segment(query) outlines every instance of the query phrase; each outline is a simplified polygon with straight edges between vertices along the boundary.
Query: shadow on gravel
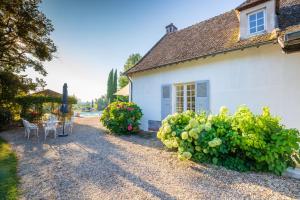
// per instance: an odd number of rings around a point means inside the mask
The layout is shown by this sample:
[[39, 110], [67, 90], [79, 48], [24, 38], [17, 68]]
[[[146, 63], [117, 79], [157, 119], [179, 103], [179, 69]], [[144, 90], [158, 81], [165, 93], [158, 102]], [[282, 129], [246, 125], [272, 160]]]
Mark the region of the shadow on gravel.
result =
[[[161, 141], [158, 140], [156, 136], [156, 132], [143, 132], [145, 131], [130, 135], [125, 135], [115, 136], [125, 141], [151, 148], [158, 149], [164, 149], [164, 146]], [[105, 134], [110, 134], [108, 130], [107, 131], [104, 127], [100, 127], [99, 130]]]
[[[85, 130], [89, 133], [99, 134], [99, 140], [94, 140], [93, 142], [85, 140], [83, 138], [76, 142], [85, 147], [92, 149], [97, 151], [94, 153], [89, 153], [89, 159], [82, 163], [78, 165], [78, 170], [83, 169], [89, 169], [91, 165], [95, 163], [99, 163], [99, 165], [95, 166], [93, 171], [90, 175], [89, 181], [93, 181], [93, 185], [94, 184], [103, 188], [109, 191], [113, 188], [118, 187], [123, 187], [120, 184], [120, 178], [128, 181], [135, 186], [140, 188], [158, 198], [163, 199], [177, 199], [169, 194], [161, 190], [155, 186], [146, 181], [145, 181], [138, 176], [128, 171], [121, 166], [115, 162], [115, 160], [123, 162], [129, 165], [134, 165], [130, 159], [125, 155], [124, 151], [121, 147], [114, 144], [107, 140], [105, 134], [101, 133], [102, 128], [96, 128], [91, 126], [85, 125], [81, 125], [80, 128]], [[137, 144], [143, 145], [143, 139], [136, 135], [130, 136], [123, 136], [119, 138]], [[108, 181], [99, 181], [99, 177]], [[84, 173], [90, 173], [89, 171]]]
[[[176, 198], [158, 188], [154, 185], [144, 180], [137, 175], [124, 169], [119, 163], [125, 163], [130, 166], [135, 164], [128, 157], [122, 148], [112, 143], [106, 139], [107, 136], [101, 132], [101, 129], [93, 126], [79, 124], [75, 124], [74, 128], [74, 132], [67, 137], [59, 138], [47, 137], [46, 141], [44, 141], [42, 130], [40, 130], [40, 138], [33, 136], [28, 140], [24, 137], [23, 128], [6, 132], [2, 135], [12, 143], [15, 147], [22, 146], [24, 155], [22, 165], [23, 170], [20, 176], [30, 177], [33, 179], [41, 179], [36, 183], [29, 183], [37, 189], [31, 189], [25, 192], [24, 196], [29, 199], [42, 198], [50, 198], [41, 192], [46, 188], [38, 189], [43, 181], [49, 181], [57, 193], [56, 198], [68, 199], [70, 197], [75, 197], [80, 199], [85, 198], [82, 193], [85, 187], [87, 187], [91, 184], [108, 192], [117, 187], [117, 191], [124, 186], [124, 181], [131, 183], [128, 185], [133, 185], [150, 194], [154, 197], [162, 199], [174, 199]], [[55, 174], [52, 180], [42, 180], [48, 178], [40, 169], [45, 168], [51, 165], [55, 166], [50, 170], [54, 170]], [[127, 141], [142, 145], [142, 138], [134, 139], [139, 136], [121, 138]], [[60, 159], [53, 159], [46, 156], [47, 152], [49, 148], [55, 150], [56, 156]], [[69, 146], [75, 144], [83, 151], [75, 151]], [[30, 158], [37, 158], [34, 163], [30, 161]], [[76, 159], [81, 161], [78, 163], [71, 162]], [[123, 188], [124, 191], [129, 188]]]
[[[31, 176], [36, 179], [41, 179], [36, 183], [31, 183], [32, 187], [42, 187], [38, 185], [44, 181], [50, 181], [58, 194], [58, 198], [66, 199], [75, 197], [81, 199], [87, 198], [83, 194], [85, 189], [91, 184], [98, 188], [114, 195], [111, 189], [116, 189], [122, 196], [122, 191], [128, 189], [124, 186], [124, 182], [139, 188], [155, 197], [162, 199], [174, 199], [176, 198], [152, 184], [144, 180], [134, 172], [135, 168], [139, 167], [139, 163], [133, 163], [128, 154], [135, 156], [133, 151], [128, 152], [120, 146], [109, 141], [101, 128], [84, 124], [75, 124], [74, 132], [67, 137], [54, 139], [50, 136], [44, 143], [42, 131], [39, 141], [34, 136], [28, 140], [24, 138], [23, 129], [18, 129], [1, 133], [0, 135], [12, 143], [16, 147], [20, 146], [24, 148], [24, 156], [25, 162], [21, 163], [26, 170], [23, 170], [21, 175]], [[203, 187], [210, 191], [209, 187], [224, 190], [229, 193], [234, 192], [231, 186], [240, 184], [249, 185], [257, 185], [263, 187], [269, 188], [273, 191], [291, 198], [299, 198], [300, 181], [288, 179], [269, 174], [251, 173], [240, 173], [222, 168], [208, 165], [201, 165], [195, 164], [189, 168], [202, 176], [192, 177], [188, 177], [183, 181], [191, 187]], [[137, 135], [127, 136], [115, 136], [127, 142], [161, 150], [163, 147], [154, 134], [146, 137]], [[50, 180], [43, 180], [49, 178], [39, 168], [54, 165], [53, 171], [57, 174]], [[25, 195], [28, 199], [45, 198], [43, 191], [26, 191], [30, 194]], [[54, 149], [59, 160], [50, 158], [46, 155], [49, 149]], [[30, 158], [40, 158], [34, 163], [30, 161]], [[216, 188], [221, 183], [225, 188]], [[134, 166], [128, 170], [123, 166]], [[45, 149], [45, 144], [50, 146]], [[119, 198], [119, 196], [111, 196], [115, 198]], [[243, 191], [238, 192], [243, 193]]]

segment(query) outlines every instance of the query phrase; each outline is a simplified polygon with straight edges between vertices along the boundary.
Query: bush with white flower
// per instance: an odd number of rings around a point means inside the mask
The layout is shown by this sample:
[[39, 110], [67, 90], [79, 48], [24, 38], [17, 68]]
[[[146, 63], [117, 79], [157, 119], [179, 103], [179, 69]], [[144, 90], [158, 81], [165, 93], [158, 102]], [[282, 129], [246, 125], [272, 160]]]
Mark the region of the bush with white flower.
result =
[[260, 115], [253, 114], [247, 106], [240, 106], [234, 115], [230, 115], [227, 107], [221, 107], [218, 115], [206, 115], [205, 113], [199, 114], [189, 111], [168, 116], [162, 123], [162, 127], [158, 131], [157, 136], [168, 149], [178, 149], [178, 158], [181, 160], [187, 160], [191, 159], [198, 162], [210, 163], [227, 167], [227, 168], [242, 171], [247, 171], [251, 170], [258, 171], [268, 171], [280, 174], [289, 166], [294, 166], [291, 156], [299, 149], [299, 131], [295, 129], [288, 129], [280, 123], [280, 119], [271, 115], [269, 108], [265, 107]]

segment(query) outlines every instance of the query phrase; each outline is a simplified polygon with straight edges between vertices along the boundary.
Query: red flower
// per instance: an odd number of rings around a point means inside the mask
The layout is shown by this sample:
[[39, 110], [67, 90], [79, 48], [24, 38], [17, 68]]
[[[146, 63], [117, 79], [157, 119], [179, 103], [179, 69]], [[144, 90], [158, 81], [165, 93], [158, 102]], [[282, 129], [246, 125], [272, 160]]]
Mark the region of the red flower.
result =
[[127, 128], [129, 132], [130, 131], [133, 129], [133, 128], [131, 124], [129, 124]]

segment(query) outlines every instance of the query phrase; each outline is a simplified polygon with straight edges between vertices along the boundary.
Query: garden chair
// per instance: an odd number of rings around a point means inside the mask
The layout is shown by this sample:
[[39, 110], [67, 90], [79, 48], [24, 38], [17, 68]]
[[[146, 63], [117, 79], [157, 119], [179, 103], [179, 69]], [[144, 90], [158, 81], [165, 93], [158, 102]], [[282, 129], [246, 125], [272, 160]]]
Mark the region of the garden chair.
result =
[[53, 132], [54, 136], [55, 139], [57, 135], [57, 131], [56, 129], [57, 127], [56, 122], [51, 121], [47, 121], [49, 122], [46, 122], [44, 126], [45, 136], [44, 140], [46, 140], [47, 135], [51, 132]]
[[26, 120], [22, 119], [23, 124], [25, 129], [25, 138], [27, 135], [27, 139], [29, 139], [31, 131], [34, 130], [36, 131], [36, 136], [39, 137], [38, 134], [38, 126], [29, 122]]
[[49, 121], [57, 121], [57, 119], [55, 115], [50, 115], [49, 117]]
[[71, 117], [71, 119], [69, 121], [65, 122], [65, 128], [68, 129], [69, 129], [70, 133], [72, 133], [74, 121], [74, 117]]

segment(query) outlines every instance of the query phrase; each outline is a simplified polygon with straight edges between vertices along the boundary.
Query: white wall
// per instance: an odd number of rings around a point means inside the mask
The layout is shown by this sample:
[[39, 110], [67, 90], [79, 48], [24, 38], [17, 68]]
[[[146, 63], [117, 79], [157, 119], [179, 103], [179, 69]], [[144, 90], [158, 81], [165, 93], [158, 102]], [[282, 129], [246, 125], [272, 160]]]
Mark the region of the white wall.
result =
[[296, 128], [300, 129], [300, 53], [290, 54], [289, 55], [283, 54], [278, 44], [276, 45], [272, 44], [258, 48], [245, 49], [244, 51], [238, 51], [198, 60], [135, 74], [132, 78], [133, 80], [133, 101], [139, 105], [143, 111], [144, 115], [142, 119], [142, 129], [148, 130], [148, 120], [161, 120], [161, 85], [166, 84], [182, 83], [200, 80], [210, 80], [210, 108], [213, 113], [217, 113], [222, 105], [227, 106], [233, 113], [238, 105], [246, 104], [255, 112], [259, 112], [263, 106], [270, 106], [271, 112], [282, 117], [284, 124], [291, 128]]

